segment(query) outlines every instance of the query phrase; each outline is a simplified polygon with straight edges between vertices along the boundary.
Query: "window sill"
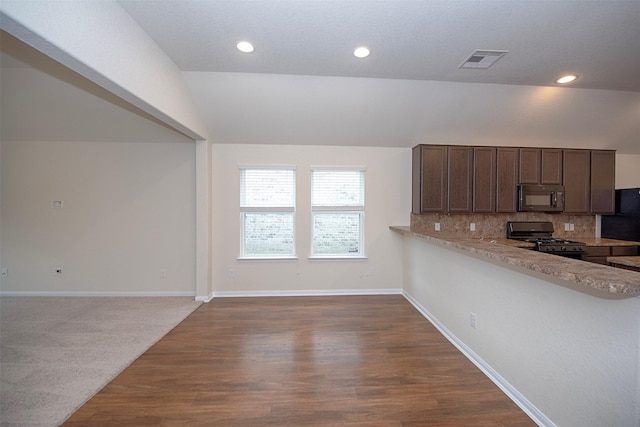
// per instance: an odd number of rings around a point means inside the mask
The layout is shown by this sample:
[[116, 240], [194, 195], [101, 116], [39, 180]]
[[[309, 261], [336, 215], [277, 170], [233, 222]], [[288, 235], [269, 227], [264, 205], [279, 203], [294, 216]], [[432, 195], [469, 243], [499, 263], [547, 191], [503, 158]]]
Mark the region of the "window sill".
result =
[[269, 262], [274, 261], [297, 261], [299, 257], [295, 256], [255, 256], [253, 257], [237, 257], [237, 261], [247, 262], [256, 261], [265, 261]]
[[326, 261], [324, 260], [331, 261], [360, 261], [367, 260], [369, 257], [359, 255], [355, 256], [337, 256], [309, 256], [308, 259], [310, 261]]

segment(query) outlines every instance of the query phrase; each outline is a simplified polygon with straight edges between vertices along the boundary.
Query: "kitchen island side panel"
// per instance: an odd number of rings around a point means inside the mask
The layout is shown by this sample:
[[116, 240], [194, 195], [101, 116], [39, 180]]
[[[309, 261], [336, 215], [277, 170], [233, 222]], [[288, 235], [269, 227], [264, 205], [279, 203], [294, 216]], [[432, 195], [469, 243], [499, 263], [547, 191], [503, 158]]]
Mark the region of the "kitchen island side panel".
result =
[[[604, 298], [587, 294], [541, 276], [498, 263], [492, 263], [454, 249], [405, 235], [404, 240], [404, 292], [433, 316], [435, 320], [494, 371], [548, 419], [558, 426], [600, 426], [607, 425], [640, 426], [640, 390], [639, 382], [640, 360], [640, 298], [604, 295]], [[470, 326], [471, 312], [477, 317], [476, 329]]]

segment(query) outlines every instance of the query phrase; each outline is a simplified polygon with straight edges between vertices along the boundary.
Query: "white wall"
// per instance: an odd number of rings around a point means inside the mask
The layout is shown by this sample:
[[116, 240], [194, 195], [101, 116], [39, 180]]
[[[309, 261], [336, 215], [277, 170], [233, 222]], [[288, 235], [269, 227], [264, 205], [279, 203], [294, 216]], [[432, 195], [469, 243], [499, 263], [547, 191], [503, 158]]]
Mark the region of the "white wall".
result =
[[[495, 265], [449, 248], [406, 236], [404, 245], [405, 263], [404, 289], [454, 335], [500, 375], [541, 412], [558, 426], [640, 426], [640, 298], [605, 299], [589, 295], [502, 265]], [[477, 330], [470, 327], [470, 312], [477, 314]]]
[[598, 149], [616, 149], [620, 152], [639, 154], [638, 136], [640, 132], [640, 93], [569, 88], [405, 80], [240, 73], [184, 72], [184, 77], [216, 143], [251, 143], [292, 145], [341, 145], [409, 148], [419, 143], [497, 146], [556, 147]]
[[5, 0], [0, 4], [1, 28], [130, 103], [194, 139], [206, 139], [207, 131], [190, 97], [180, 71], [175, 64], [117, 2], [110, 0], [84, 2], [61, 0], [53, 2], [44, 0], [24, 1]]
[[[402, 241], [387, 228], [391, 225], [408, 225], [409, 221], [411, 184], [410, 180], [411, 154], [409, 149], [317, 146], [239, 145], [213, 144], [213, 247], [212, 252], [213, 274], [213, 293], [236, 292], [248, 292], [252, 293], [282, 291], [303, 292], [318, 290], [342, 291], [347, 290], [400, 289], [402, 277]], [[270, 165], [295, 165], [297, 169], [297, 192], [296, 233], [297, 261], [237, 261], [240, 249], [239, 178], [239, 164]], [[309, 261], [310, 235], [310, 166], [366, 166], [365, 201], [365, 251], [369, 260]], [[236, 277], [228, 277], [231, 269]], [[373, 276], [366, 275], [372, 268]]]
[[0, 131], [0, 138], [5, 141], [56, 141], [153, 142], [193, 142], [188, 137], [179, 134], [151, 119], [142, 112], [132, 108], [126, 108], [123, 102], [85, 79], [51, 60], [45, 60], [41, 69], [29, 67], [3, 68], [0, 74], [2, 123]]
[[[195, 147], [192, 143], [86, 142], [13, 142], [3, 141], [1, 149], [1, 227], [2, 266], [9, 269], [9, 277], [1, 281], [2, 292], [123, 293], [174, 294], [195, 295]], [[52, 200], [63, 200], [63, 209], [51, 208]], [[54, 268], [63, 268], [63, 276], [54, 275]], [[161, 269], [167, 270], [167, 278], [161, 278]]]

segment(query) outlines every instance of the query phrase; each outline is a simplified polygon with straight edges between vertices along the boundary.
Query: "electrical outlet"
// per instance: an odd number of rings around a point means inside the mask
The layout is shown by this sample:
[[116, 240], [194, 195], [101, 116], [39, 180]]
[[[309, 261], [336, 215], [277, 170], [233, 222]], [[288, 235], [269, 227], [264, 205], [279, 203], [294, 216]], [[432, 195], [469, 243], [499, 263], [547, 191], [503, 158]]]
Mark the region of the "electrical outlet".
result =
[[160, 269], [160, 278], [167, 278], [167, 270], [165, 269]]
[[236, 273], [234, 269], [229, 269], [228, 272], [228, 277], [230, 278], [234, 278], [236, 277]]
[[564, 226], [564, 231], [570, 231], [570, 225], [569, 223], [565, 223]]
[[474, 223], [470, 223], [470, 231], [476, 231], [476, 224]]
[[440, 231], [440, 223], [435, 223], [435, 231]]
[[0, 269], [0, 277], [5, 278], [9, 277], [8, 276], [8, 270], [7, 268], [4, 268]]
[[470, 315], [470, 324], [471, 328], [476, 329], [477, 327], [477, 316], [475, 313], [471, 312]]
[[575, 227], [573, 223], [570, 223], [570, 231], [574, 231], [575, 229]]
[[55, 268], [54, 271], [54, 275], [63, 275], [63, 269], [61, 268]]

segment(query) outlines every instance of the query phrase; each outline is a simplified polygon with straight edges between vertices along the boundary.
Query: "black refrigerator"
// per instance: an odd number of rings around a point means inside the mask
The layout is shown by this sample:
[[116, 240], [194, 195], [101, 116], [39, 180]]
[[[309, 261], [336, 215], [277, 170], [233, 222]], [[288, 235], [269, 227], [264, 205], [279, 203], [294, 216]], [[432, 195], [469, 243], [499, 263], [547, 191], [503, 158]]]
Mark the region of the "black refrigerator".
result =
[[608, 238], [640, 242], [640, 188], [632, 188], [628, 189], [620, 189], [616, 190], [616, 215], [603, 215], [601, 218], [601, 237]]

